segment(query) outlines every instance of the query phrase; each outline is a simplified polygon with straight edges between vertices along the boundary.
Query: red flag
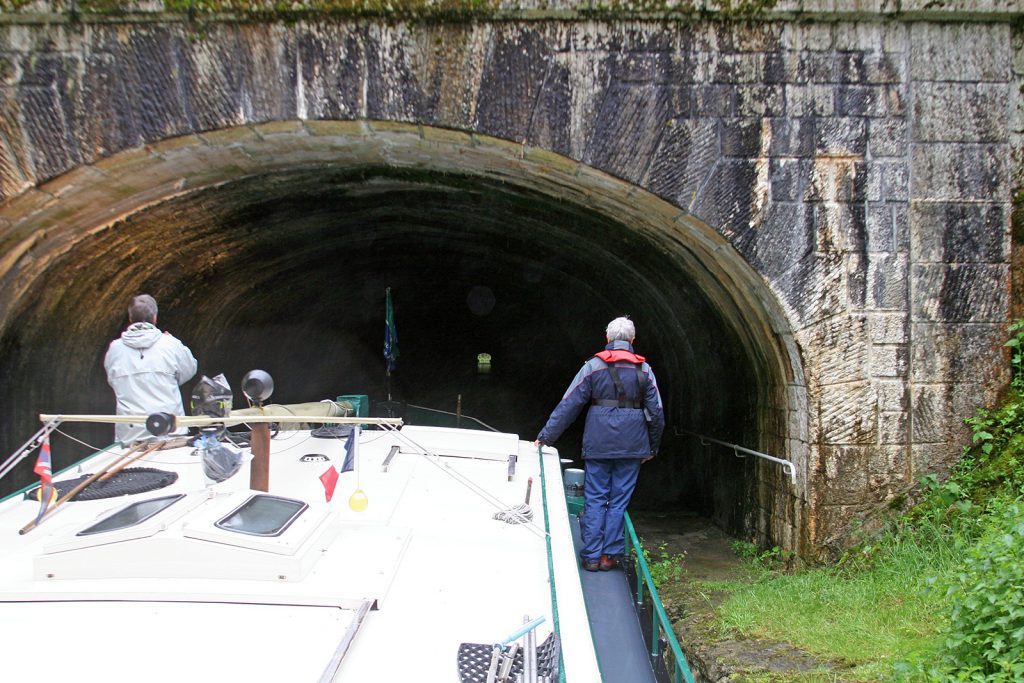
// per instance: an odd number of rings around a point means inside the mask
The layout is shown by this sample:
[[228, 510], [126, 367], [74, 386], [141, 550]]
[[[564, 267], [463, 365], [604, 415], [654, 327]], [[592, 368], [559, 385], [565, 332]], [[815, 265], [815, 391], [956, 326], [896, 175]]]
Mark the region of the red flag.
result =
[[40, 451], [34, 468], [34, 472], [39, 475], [42, 483], [47, 484], [52, 483], [52, 468], [50, 446], [48, 435], [40, 447]]
[[331, 501], [335, 488], [337, 482], [339, 478], [339, 474], [333, 464], [319, 477], [324, 487], [326, 499], [327, 503]]

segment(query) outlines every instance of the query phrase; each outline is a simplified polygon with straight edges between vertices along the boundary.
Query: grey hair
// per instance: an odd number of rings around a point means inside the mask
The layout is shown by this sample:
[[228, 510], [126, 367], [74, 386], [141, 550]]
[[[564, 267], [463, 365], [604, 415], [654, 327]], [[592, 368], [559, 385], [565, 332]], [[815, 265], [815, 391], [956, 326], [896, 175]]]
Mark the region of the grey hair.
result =
[[626, 316], [622, 316], [611, 321], [606, 328], [606, 336], [609, 341], [618, 341], [618, 340], [630, 342], [635, 338], [635, 327], [633, 322]]
[[151, 296], [147, 294], [141, 294], [133, 297], [128, 307], [129, 323], [144, 322], [154, 322], [158, 313], [158, 308], [156, 300]]

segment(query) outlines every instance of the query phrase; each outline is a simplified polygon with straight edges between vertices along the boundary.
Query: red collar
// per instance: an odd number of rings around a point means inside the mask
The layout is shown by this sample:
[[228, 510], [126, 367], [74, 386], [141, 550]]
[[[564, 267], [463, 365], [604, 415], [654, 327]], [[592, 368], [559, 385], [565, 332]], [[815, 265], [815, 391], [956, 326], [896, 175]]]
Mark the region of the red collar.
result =
[[607, 349], [595, 354], [595, 356], [608, 363], [620, 361], [626, 361], [637, 364], [644, 363], [646, 358], [624, 349], [607, 350]]

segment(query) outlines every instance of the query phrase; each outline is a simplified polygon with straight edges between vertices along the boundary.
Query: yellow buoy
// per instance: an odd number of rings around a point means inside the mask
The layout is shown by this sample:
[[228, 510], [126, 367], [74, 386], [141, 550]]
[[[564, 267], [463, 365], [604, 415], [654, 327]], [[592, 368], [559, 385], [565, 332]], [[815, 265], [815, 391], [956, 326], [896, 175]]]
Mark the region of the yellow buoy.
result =
[[368, 505], [368, 499], [365, 493], [361, 489], [357, 489], [349, 498], [349, 506], [353, 511], [360, 512], [366, 509]]

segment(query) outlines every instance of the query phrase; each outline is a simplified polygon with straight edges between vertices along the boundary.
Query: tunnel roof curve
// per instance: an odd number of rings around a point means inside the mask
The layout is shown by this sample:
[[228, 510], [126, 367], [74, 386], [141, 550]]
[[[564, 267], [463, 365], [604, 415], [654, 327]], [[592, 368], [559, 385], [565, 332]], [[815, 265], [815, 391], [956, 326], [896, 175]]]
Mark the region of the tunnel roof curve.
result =
[[80, 240], [113, 228], [130, 216], [191, 193], [236, 182], [250, 176], [307, 169], [384, 166], [446, 174], [472, 175], [530, 190], [604, 214], [633, 229], [654, 247], [670, 256], [745, 341], [748, 352], [758, 355], [776, 382], [801, 384], [799, 364], [793, 362], [791, 334], [783, 311], [764, 282], [722, 236], [690, 214], [637, 187], [575, 161], [547, 151], [476, 134], [388, 122], [293, 121], [244, 126], [169, 139], [112, 156], [74, 170], [6, 202], [0, 213], [7, 226], [0, 234], [0, 330], [6, 325], [20, 298], [33, 288], [54, 261], [74, 251]]

